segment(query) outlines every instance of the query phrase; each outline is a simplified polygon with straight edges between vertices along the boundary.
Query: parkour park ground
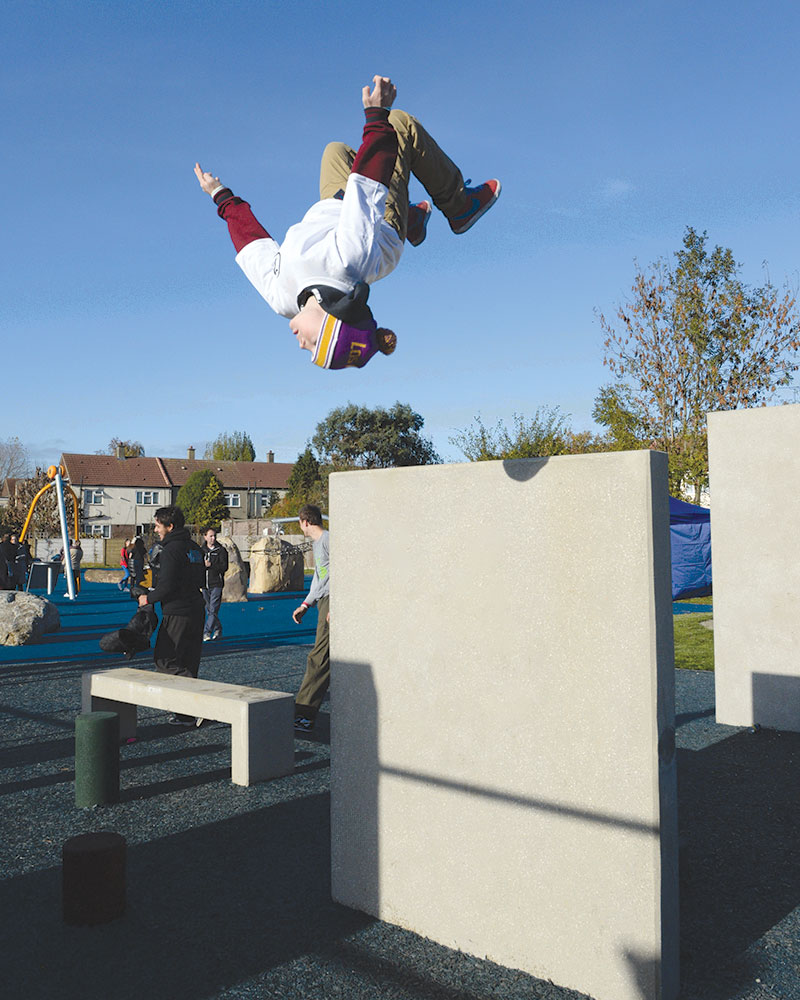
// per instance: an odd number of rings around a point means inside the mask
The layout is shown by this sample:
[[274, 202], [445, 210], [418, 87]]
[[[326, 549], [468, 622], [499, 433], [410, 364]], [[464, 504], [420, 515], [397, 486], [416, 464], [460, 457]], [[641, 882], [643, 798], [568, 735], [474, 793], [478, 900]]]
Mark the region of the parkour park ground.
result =
[[[97, 637], [128, 620], [133, 603], [112, 584], [87, 583], [75, 603], [55, 594], [63, 629], [32, 647], [0, 647], [0, 990], [7, 1000], [184, 1000], [249, 998], [379, 1000], [575, 1000], [583, 995], [450, 949], [330, 901], [329, 748], [330, 705], [326, 700], [315, 733], [297, 741], [294, 774], [244, 788], [230, 784], [229, 727], [212, 723], [187, 731], [168, 726], [165, 714], [141, 708], [137, 742], [120, 748], [121, 800], [118, 805], [86, 810], [74, 805], [74, 717], [80, 710], [80, 680], [83, 669], [127, 664], [98, 651]], [[800, 734], [720, 726], [714, 722], [714, 676], [707, 671], [677, 670], [676, 687], [680, 844], [681, 1000], [800, 1000], [800, 780]], [[290, 618], [300, 594], [282, 594], [222, 606], [224, 639], [204, 645], [203, 677], [293, 692], [298, 688], [316, 623], [313, 611], [297, 627]], [[127, 840], [127, 910], [122, 919], [94, 928], [66, 926], [61, 915], [61, 846], [71, 835], [113, 829]], [[129, 665], [146, 669], [152, 661], [146, 652]]]

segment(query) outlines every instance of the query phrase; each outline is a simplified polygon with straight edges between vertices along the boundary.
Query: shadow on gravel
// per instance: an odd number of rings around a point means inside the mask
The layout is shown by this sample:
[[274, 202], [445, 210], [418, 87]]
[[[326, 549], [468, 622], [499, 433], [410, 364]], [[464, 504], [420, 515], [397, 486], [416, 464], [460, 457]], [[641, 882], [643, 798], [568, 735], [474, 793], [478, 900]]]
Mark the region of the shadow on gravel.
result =
[[401, 997], [410, 1000], [475, 1000], [489, 996], [554, 1000], [578, 1000], [582, 995], [451, 950], [332, 902], [330, 895], [330, 795], [322, 792], [128, 848], [126, 915], [109, 924], [92, 928], [66, 927], [61, 918], [60, 845], [53, 845], [53, 868], [0, 883], [0, 912], [15, 915], [4, 928], [4, 947], [0, 956], [0, 978], [5, 996], [39, 1000], [192, 1000], [220, 995], [243, 997]]
[[50, 869], [0, 883], [0, 912], [15, 915], [5, 928], [0, 971], [5, 996], [128, 1000], [196, 1000], [251, 978], [297, 956], [334, 946], [339, 940], [372, 922], [371, 918], [333, 903], [330, 898], [329, 795], [318, 794], [265, 808], [128, 849], [127, 915], [111, 924], [93, 928], [67, 927], [60, 917], [60, 852]]
[[682, 844], [680, 867], [682, 978], [687, 996], [727, 1000], [759, 973], [749, 966], [744, 952], [800, 904], [800, 876], [798, 771], [800, 767], [800, 734], [764, 730], [754, 733], [745, 730], [699, 751], [678, 750], [679, 820]]

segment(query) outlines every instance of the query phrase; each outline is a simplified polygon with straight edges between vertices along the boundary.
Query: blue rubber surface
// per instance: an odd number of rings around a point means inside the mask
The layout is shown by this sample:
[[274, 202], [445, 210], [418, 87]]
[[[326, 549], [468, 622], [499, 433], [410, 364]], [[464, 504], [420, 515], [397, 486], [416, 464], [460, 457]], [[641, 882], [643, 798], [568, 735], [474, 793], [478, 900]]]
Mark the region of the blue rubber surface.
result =
[[[48, 598], [57, 606], [61, 617], [61, 631], [44, 636], [39, 643], [18, 647], [0, 646], [0, 665], [23, 662], [74, 661], [89, 662], [108, 659], [109, 654], [99, 650], [98, 639], [105, 633], [124, 626], [136, 611], [136, 603], [127, 592], [120, 592], [116, 584], [84, 582], [80, 593], [73, 602], [59, 589]], [[293, 621], [291, 615], [308, 589], [303, 592], [260, 595], [249, 595], [248, 602], [222, 603], [219, 613], [223, 628], [223, 639], [204, 644], [204, 657], [247, 648], [257, 649], [270, 645], [285, 645], [306, 644], [313, 641], [317, 622], [316, 610], [312, 608], [298, 626]], [[145, 651], [129, 662], [133, 666], [145, 666], [144, 660], [152, 660], [152, 654]], [[36, 596], [47, 597], [45, 591], [32, 591]], [[120, 655], [120, 665], [128, 662]], [[63, 587], [63, 578], [57, 582]]]
[[713, 613], [713, 604], [700, 604], [677, 602], [673, 602], [673, 614], [678, 615], [696, 613]]

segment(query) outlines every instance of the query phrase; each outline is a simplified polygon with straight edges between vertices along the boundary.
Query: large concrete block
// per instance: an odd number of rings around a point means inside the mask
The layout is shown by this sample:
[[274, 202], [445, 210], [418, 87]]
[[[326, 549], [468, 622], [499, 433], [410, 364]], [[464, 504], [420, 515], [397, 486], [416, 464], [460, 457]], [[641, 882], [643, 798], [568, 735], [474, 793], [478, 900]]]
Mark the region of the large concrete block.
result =
[[717, 722], [733, 725], [757, 725], [800, 732], [800, 404], [713, 413], [708, 415], [714, 605], [714, 643]]
[[[448, 945], [607, 1000], [672, 1000], [678, 993], [677, 859], [673, 663], [666, 455], [638, 452], [346, 473], [331, 476], [332, 652], [332, 879], [334, 899]], [[485, 524], [507, 524], [508, 545]]]

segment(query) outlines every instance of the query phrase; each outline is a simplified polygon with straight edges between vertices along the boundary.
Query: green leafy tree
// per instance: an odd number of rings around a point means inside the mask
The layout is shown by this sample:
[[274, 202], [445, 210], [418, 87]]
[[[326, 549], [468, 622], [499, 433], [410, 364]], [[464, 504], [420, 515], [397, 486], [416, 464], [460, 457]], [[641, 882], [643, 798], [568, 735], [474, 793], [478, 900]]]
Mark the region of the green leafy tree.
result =
[[139, 441], [127, 440], [114, 437], [110, 441], [106, 449], [97, 451], [96, 454], [103, 454], [116, 455], [118, 447], [122, 447], [125, 458], [135, 458], [145, 456], [145, 450], [143, 445]]
[[204, 458], [218, 461], [243, 461], [250, 462], [255, 461], [255, 448], [251, 438], [246, 432], [235, 431], [233, 432], [223, 432], [212, 442], [207, 447], [204, 454]]
[[798, 367], [797, 353], [800, 348], [800, 324], [796, 310], [796, 295], [787, 287], [778, 290], [768, 279], [763, 286], [752, 288], [742, 282], [732, 251], [718, 246], [709, 250], [707, 233], [699, 234], [689, 226], [673, 262], [661, 259], [644, 271], [637, 266], [630, 299], [617, 308], [615, 325], [599, 312], [599, 320], [605, 336], [605, 362], [617, 380], [605, 402], [615, 404], [604, 412], [612, 434], [626, 431], [624, 412], [628, 414], [627, 428], [636, 438], [668, 453], [671, 491], [692, 485], [697, 500], [708, 479], [706, 412], [758, 406], [774, 400], [777, 389], [788, 384]]
[[210, 469], [200, 469], [191, 473], [186, 482], [177, 493], [176, 504], [182, 509], [187, 524], [194, 525], [198, 524], [198, 513], [203, 496], [211, 480], [215, 480], [220, 488], [221, 485]]
[[554, 456], [600, 450], [602, 443], [597, 437], [589, 432], [574, 433], [569, 423], [569, 415], [562, 414], [559, 407], [539, 407], [530, 419], [516, 413], [512, 417], [513, 424], [510, 428], [501, 420], [492, 428], [486, 428], [479, 415], [475, 419], [473, 425], [450, 438], [450, 442], [459, 448], [469, 461], [480, 461]]
[[287, 482], [287, 495], [294, 496], [305, 496], [315, 488], [321, 477], [320, 465], [309, 446], [300, 454], [295, 462]]
[[333, 410], [317, 427], [312, 443], [321, 464], [331, 469], [348, 468], [380, 468], [434, 464], [441, 461], [431, 442], [420, 434], [425, 419], [413, 411], [409, 405], [398, 402], [390, 409], [378, 407], [372, 409], [351, 404]]
[[205, 529], [213, 527], [216, 531], [220, 530], [221, 521], [227, 518], [228, 512], [222, 489], [218, 480], [212, 475], [203, 492], [192, 523]]
[[637, 405], [630, 388], [623, 382], [602, 387], [595, 401], [592, 415], [595, 421], [606, 429], [603, 440], [605, 450], [613, 451], [624, 450], [634, 450], [650, 447], [651, 440], [648, 436], [648, 422], [645, 415]]
[[287, 483], [287, 494], [282, 498], [277, 500], [270, 506], [269, 513], [270, 517], [290, 517], [296, 515], [301, 505], [305, 503], [314, 503], [327, 511], [327, 473], [324, 473], [311, 448], [307, 447], [297, 458]]

